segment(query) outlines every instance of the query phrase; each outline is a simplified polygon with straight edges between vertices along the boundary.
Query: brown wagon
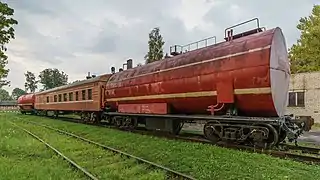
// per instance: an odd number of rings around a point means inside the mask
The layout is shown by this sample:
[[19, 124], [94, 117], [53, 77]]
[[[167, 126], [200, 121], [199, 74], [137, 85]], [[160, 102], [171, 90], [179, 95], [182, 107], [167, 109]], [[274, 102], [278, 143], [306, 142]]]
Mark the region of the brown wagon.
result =
[[104, 75], [100, 76], [78, 82], [71, 84], [62, 86], [48, 90], [36, 93], [35, 98], [35, 107], [40, 115], [41, 114], [48, 115], [48, 113], [53, 113], [56, 117], [60, 114], [71, 113], [79, 113], [82, 119], [89, 120], [98, 120], [102, 111], [104, 107], [103, 98], [104, 100], [104, 88], [107, 81], [111, 76], [109, 73]]

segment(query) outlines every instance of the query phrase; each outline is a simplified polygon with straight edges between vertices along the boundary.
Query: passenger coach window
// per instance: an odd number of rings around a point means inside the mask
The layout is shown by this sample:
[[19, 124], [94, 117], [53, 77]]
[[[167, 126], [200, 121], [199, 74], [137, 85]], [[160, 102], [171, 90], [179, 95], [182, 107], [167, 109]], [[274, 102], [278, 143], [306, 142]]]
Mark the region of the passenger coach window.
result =
[[47, 98], [47, 103], [49, 103], [49, 96], [45, 97]]
[[88, 89], [88, 100], [92, 100], [92, 89]]
[[76, 101], [80, 100], [79, 99], [78, 97], [79, 95], [78, 91], [76, 91]]
[[67, 98], [67, 93], [65, 93], [63, 94], [64, 98], [64, 102], [65, 101], [69, 100]]
[[54, 95], [54, 102], [57, 102], [57, 95]]
[[69, 101], [73, 101], [73, 92], [72, 92], [70, 93], [69, 94]]
[[62, 96], [63, 95], [59, 94], [59, 102], [63, 101], [62, 100]]
[[85, 100], [86, 98], [85, 94], [85, 90], [82, 90], [82, 100]]

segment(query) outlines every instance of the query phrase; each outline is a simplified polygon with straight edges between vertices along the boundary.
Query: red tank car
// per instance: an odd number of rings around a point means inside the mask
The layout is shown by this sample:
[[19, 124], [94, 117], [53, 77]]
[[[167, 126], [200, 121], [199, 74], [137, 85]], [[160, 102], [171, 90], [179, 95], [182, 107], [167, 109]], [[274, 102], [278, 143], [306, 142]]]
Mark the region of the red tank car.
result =
[[[132, 108], [153, 103], [163, 103], [167, 104], [170, 112], [178, 114], [208, 114], [208, 108], [215, 107], [215, 113], [223, 113], [231, 107], [235, 107], [240, 115], [253, 116], [283, 116], [285, 112], [289, 83], [290, 71], [286, 45], [284, 37], [280, 28], [276, 28], [267, 31], [255, 33], [244, 37], [231, 39], [227, 41], [200, 49], [189, 52], [142, 66], [117, 73], [112, 76], [106, 86], [106, 102], [114, 108], [118, 108], [121, 104], [126, 104], [125, 108], [121, 108], [123, 112], [141, 112], [141, 110]], [[159, 104], [158, 108], [165, 107]], [[166, 113], [166, 111], [157, 111], [158, 112]], [[131, 108], [128, 104], [134, 104]]]
[[25, 94], [27, 95], [23, 95], [19, 97], [17, 101], [18, 103], [19, 109], [20, 107], [20, 112], [24, 114], [26, 114], [28, 112], [33, 114], [34, 112], [34, 106], [35, 98], [35, 94]]
[[[288, 137], [289, 141], [294, 140], [302, 133], [303, 123], [285, 115], [289, 85], [290, 69], [285, 39], [280, 28], [265, 30], [259, 27], [259, 19], [252, 19], [257, 20], [258, 28], [233, 35], [233, 27], [225, 29], [225, 42], [217, 43], [206, 47], [183, 53], [175, 51], [170, 54], [174, 56], [141, 66], [114, 73], [107, 82], [105, 90], [105, 104], [106, 110], [105, 114], [107, 121], [120, 127], [134, 128], [139, 124], [144, 124], [147, 129], [165, 131], [177, 134], [181, 129], [184, 122], [191, 121], [205, 122], [204, 129], [204, 135], [213, 142], [217, 142], [221, 140], [235, 141], [239, 143], [260, 144], [273, 146]], [[171, 48], [175, 49], [182, 47], [176, 45]]]

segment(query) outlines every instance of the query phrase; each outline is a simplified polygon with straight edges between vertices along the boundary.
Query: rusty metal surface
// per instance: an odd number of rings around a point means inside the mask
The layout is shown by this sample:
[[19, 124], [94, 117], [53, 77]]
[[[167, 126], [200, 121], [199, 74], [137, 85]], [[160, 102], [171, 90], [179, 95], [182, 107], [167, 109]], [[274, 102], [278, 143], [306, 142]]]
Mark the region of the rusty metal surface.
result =
[[118, 108], [118, 112], [123, 113], [136, 113], [153, 114], [168, 114], [168, 107], [166, 103], [152, 103], [148, 104], [119, 104]]
[[20, 104], [33, 104], [35, 101], [35, 94], [25, 94], [27, 95], [23, 95], [18, 98], [17, 103]]
[[[106, 86], [106, 99], [125, 97], [130, 97], [152, 95], [193, 92], [217, 90], [217, 83], [228, 81], [232, 81], [234, 89], [257, 88], [270, 87], [270, 71], [269, 67], [270, 61], [270, 48], [262, 49], [271, 45], [275, 28], [267, 31], [255, 34], [230, 41], [220, 43], [200, 49], [145, 65], [114, 74], [110, 79]], [[173, 106], [176, 112], [191, 113], [206, 113], [206, 108], [210, 105], [217, 103], [217, 97], [169, 98], [164, 99], [134, 100], [122, 100], [118, 103], [147, 103], [166, 102]], [[274, 108], [271, 94], [252, 95], [244, 94], [242, 95], [236, 95], [236, 100], [238, 108], [246, 115], [255, 115], [276, 116], [277, 114]], [[116, 107], [116, 102], [108, 102], [114, 107]], [[211, 59], [215, 59], [213, 61], [203, 62]]]

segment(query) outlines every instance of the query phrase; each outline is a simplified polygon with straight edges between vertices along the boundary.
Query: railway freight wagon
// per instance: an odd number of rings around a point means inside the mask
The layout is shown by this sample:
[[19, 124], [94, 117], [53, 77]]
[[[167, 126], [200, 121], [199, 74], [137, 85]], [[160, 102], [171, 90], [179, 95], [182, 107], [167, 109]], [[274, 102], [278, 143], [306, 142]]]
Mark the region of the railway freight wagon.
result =
[[23, 95], [18, 98], [17, 102], [19, 107], [19, 111], [23, 114], [29, 113], [34, 114], [35, 112], [34, 106], [35, 98], [35, 94], [25, 94], [27, 95]]
[[147, 129], [168, 131], [172, 133], [179, 133], [185, 121], [206, 121], [204, 132], [207, 138], [215, 142], [222, 140], [228, 140], [240, 142], [247, 142], [255, 144], [274, 145], [285, 139], [288, 135], [295, 138], [301, 133], [300, 129], [295, 129], [297, 124], [301, 126], [301, 122], [295, 121], [285, 115], [289, 85], [290, 71], [287, 49], [284, 36], [280, 28], [265, 30], [259, 27], [259, 19], [252, 19], [257, 21], [257, 28], [234, 35], [233, 30], [234, 26], [225, 30], [225, 41], [184, 53], [176, 50], [181, 46], [171, 46], [171, 57], [142, 66], [116, 73], [107, 81], [105, 94], [106, 104], [109, 111], [106, 115], [110, 122], [120, 126], [135, 127], [140, 123], [145, 124]]

